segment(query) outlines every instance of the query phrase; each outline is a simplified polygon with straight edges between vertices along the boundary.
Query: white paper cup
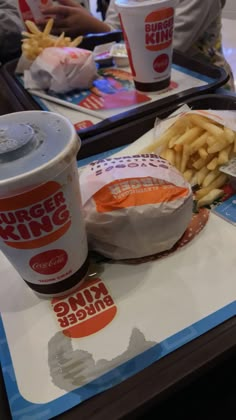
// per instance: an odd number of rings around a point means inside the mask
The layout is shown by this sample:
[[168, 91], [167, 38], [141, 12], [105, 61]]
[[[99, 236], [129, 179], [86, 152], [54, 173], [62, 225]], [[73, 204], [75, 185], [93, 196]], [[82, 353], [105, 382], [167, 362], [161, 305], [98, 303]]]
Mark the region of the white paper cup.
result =
[[35, 292], [48, 297], [66, 294], [70, 290], [74, 289], [86, 276], [88, 268], [88, 253], [86, 232], [82, 212], [76, 155], [80, 147], [80, 141], [72, 124], [65, 118], [54, 113], [35, 111], [26, 111], [0, 117], [0, 248], [24, 280]]
[[125, 40], [129, 58], [130, 65], [136, 88], [141, 91], [150, 92], [163, 90], [169, 86], [172, 60], [172, 43], [174, 24], [174, 13], [177, 0], [149, 0], [145, 1], [131, 0], [115, 0], [115, 4], [118, 11]]
[[48, 7], [53, 5], [53, 0], [18, 0], [18, 6], [19, 12], [24, 22], [27, 20], [35, 21], [36, 22], [45, 18], [45, 17], [42, 13], [42, 9], [44, 9]]

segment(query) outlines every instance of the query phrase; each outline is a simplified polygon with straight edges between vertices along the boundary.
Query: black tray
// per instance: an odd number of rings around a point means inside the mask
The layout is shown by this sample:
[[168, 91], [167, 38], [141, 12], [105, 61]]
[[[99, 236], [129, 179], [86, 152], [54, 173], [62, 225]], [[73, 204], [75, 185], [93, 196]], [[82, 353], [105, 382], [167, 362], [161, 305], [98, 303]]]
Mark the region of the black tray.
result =
[[161, 119], [165, 118], [178, 108], [184, 104], [188, 104], [193, 109], [201, 109], [236, 110], [236, 94], [210, 94], [206, 95], [201, 95], [196, 97], [170, 104], [167, 106], [162, 108], [158, 107], [147, 115], [142, 118], [136, 119], [131, 119], [125, 123], [123, 118], [123, 125], [117, 125], [113, 122], [112, 122], [109, 130], [103, 131], [98, 130], [94, 132], [94, 136], [85, 139], [81, 136], [83, 140], [81, 148], [78, 155], [78, 159], [82, 159], [94, 155], [108, 151], [108, 150], [123, 146], [131, 143], [154, 127], [154, 122], [157, 117]]
[[[129, 118], [147, 115], [149, 113], [158, 108], [162, 108], [168, 104], [195, 96], [199, 94], [213, 92], [225, 84], [228, 80], [229, 76], [224, 69], [198, 61], [198, 60], [188, 58], [185, 54], [175, 50], [173, 53], [173, 64], [177, 65], [191, 71], [213, 79], [213, 82], [207, 84], [199, 87], [195, 87], [169, 96], [166, 98], [162, 99], [140, 106], [135, 109], [121, 113], [113, 117], [108, 118], [95, 126], [85, 130], [84, 129], [84, 134], [86, 131], [91, 132], [97, 130], [98, 126], [102, 129], [108, 126], [111, 122], [120, 121], [124, 118], [130, 119]], [[20, 110], [17, 105], [15, 111], [18, 111], [24, 109], [41, 109], [39, 104], [34, 99], [30, 93], [26, 91], [15, 75], [15, 71], [18, 60], [13, 60], [2, 66], [1, 71], [3, 77], [21, 103], [22, 107]], [[106, 42], [119, 39], [119, 33], [114, 32], [109, 40], [108, 34], [103, 34], [91, 37], [90, 43], [91, 43], [90, 47], [92, 47], [94, 39], [98, 40], [98, 45]]]
[[[105, 132], [136, 121], [141, 118], [145, 118], [151, 114], [169, 106], [183, 101], [195, 96], [213, 92], [226, 83], [229, 77], [225, 71], [221, 68], [204, 63], [193, 59], [189, 59], [186, 55], [174, 50], [173, 57], [173, 63], [203, 76], [213, 79], [211, 83], [186, 90], [138, 107], [129, 111], [124, 112], [106, 119], [99, 123], [93, 126], [80, 131], [80, 136], [83, 141], [88, 140]], [[28, 92], [24, 89], [22, 85], [15, 76], [16, 60], [6, 64], [2, 67], [1, 72], [6, 82], [14, 93], [18, 101], [14, 105], [14, 112], [25, 109], [29, 110], [36, 109], [41, 109], [40, 106]], [[106, 34], [100, 34], [88, 36], [84, 38], [83, 45], [91, 49], [96, 45], [112, 41], [119, 41], [122, 36], [121, 31], [117, 31]], [[19, 101], [21, 105], [19, 106]]]
[[[178, 349], [132, 377], [113, 388], [96, 396], [56, 418], [65, 420], [80, 419], [98, 420], [107, 419], [124, 419], [151, 418], [156, 419], [160, 409], [158, 405], [162, 400], [167, 400], [163, 415], [164, 417], [167, 408], [172, 406], [172, 416], [176, 414], [176, 398], [174, 401], [174, 394], [178, 391], [177, 398], [182, 398], [184, 402], [177, 418], [188, 419], [190, 411], [194, 405], [198, 406], [201, 402], [201, 411], [198, 417], [204, 417], [209, 400], [204, 393], [200, 396], [202, 388], [201, 383], [196, 384], [193, 390], [194, 401], [186, 412], [186, 393], [189, 389], [189, 384], [197, 378], [203, 376], [203, 383], [211, 389], [212, 384], [208, 382], [207, 376], [209, 372], [215, 372], [215, 377], [219, 376], [219, 383], [225, 384], [219, 391], [217, 400], [213, 394], [214, 405], [208, 406], [210, 414], [215, 407], [215, 418], [217, 418], [218, 408], [225, 408], [226, 396], [231, 391], [231, 403], [233, 408], [234, 399], [233, 389], [224, 378], [220, 369], [222, 361], [228, 361], [228, 365], [223, 367], [225, 371], [232, 380], [232, 370], [235, 366], [236, 352], [236, 317], [234, 317]], [[185, 102], [194, 109], [213, 109], [236, 110], [236, 95], [217, 95], [202, 95]], [[110, 135], [99, 136], [99, 141], [91, 139], [91, 147], [96, 148], [100, 145], [107, 144], [107, 148], [123, 145], [124, 134], [129, 141], [133, 130], [127, 125], [118, 130], [110, 130]], [[172, 105], [143, 119], [138, 120], [136, 135], [140, 136], [142, 132], [152, 127], [155, 117], [165, 118], [181, 104]], [[11, 419], [5, 388], [0, 367], [0, 419]], [[88, 149], [88, 144], [84, 143], [81, 150]], [[149, 413], [152, 408], [153, 418]]]

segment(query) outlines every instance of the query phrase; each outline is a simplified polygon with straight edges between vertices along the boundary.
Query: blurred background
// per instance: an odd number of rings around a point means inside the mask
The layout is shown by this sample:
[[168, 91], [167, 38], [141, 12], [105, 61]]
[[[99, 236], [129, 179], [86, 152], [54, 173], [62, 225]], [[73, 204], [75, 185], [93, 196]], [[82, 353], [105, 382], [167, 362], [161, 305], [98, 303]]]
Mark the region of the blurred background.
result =
[[[223, 10], [223, 22], [222, 20], [223, 28], [222, 26], [223, 32], [223, 39], [224, 53], [233, 70], [235, 82], [235, 91], [236, 89], [236, 32], [235, 28], [236, 22], [236, 0], [227, 0], [226, 4]], [[101, 13], [97, 12], [97, 0], [86, 0], [89, 2], [89, 6], [92, 13], [93, 14], [100, 19], [102, 19]]]
[[224, 53], [233, 70], [235, 82], [235, 90], [236, 88], [236, 33], [235, 29], [236, 19], [236, 0], [227, 0], [225, 8], [223, 10], [223, 18], [222, 22], [223, 26], [223, 39]]

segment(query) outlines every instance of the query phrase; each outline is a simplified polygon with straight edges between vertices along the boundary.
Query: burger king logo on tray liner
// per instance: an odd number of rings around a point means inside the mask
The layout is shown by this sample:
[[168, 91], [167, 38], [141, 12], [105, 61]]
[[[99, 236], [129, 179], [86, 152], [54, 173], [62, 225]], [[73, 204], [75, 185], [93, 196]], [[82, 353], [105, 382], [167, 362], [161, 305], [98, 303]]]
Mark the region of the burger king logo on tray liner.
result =
[[108, 325], [114, 318], [117, 312], [117, 308], [106, 286], [101, 279], [97, 278], [88, 283], [84, 284], [72, 295], [65, 297], [52, 299], [51, 304], [59, 326], [65, 336], [72, 338], [82, 338], [93, 334], [99, 331]]
[[39, 248], [54, 242], [64, 235], [71, 225], [71, 219], [70, 215], [61, 185], [53, 180], [26, 193], [4, 199], [0, 199], [0, 240], [10, 247], [21, 249], [32, 249]]
[[172, 43], [174, 20], [174, 8], [166, 8], [164, 9], [158, 10], [150, 13], [145, 19], [145, 41], [146, 49], [153, 51], [158, 51], [163, 50], [169, 47]]

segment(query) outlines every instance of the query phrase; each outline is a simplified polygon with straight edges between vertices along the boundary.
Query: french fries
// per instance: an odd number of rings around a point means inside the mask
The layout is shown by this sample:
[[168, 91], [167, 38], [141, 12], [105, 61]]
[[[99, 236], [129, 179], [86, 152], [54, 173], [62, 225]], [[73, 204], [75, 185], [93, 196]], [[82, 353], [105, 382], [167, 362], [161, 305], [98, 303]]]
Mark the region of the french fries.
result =
[[54, 21], [51, 17], [48, 21], [42, 33], [37, 26], [31, 21], [26, 21], [25, 23], [27, 28], [30, 32], [22, 32], [23, 37], [22, 44], [22, 51], [25, 57], [31, 61], [35, 60], [38, 55], [47, 47], [77, 47], [82, 41], [83, 37], [81, 35], [73, 40], [69, 37], [65, 37], [64, 31], [58, 38], [50, 34], [53, 26]]
[[190, 113], [182, 116], [163, 133], [160, 138], [151, 145], [146, 148], [144, 147], [141, 153], [154, 152], [161, 152], [161, 156], [171, 162], [183, 175], [185, 179], [193, 185], [198, 185], [199, 189], [196, 191], [195, 196], [199, 207], [210, 204], [215, 200], [221, 197], [224, 194], [222, 188], [227, 181], [227, 176], [219, 171], [219, 167], [223, 164], [227, 163], [236, 153], [236, 133], [232, 130], [204, 116], [197, 114]]
[[206, 158], [207, 160], [208, 154], [208, 153], [204, 147], [201, 147], [199, 150], [199, 154], [201, 158], [205, 160]]
[[224, 191], [220, 189], [212, 189], [208, 194], [203, 197], [199, 199], [198, 203], [198, 207], [201, 207], [212, 204], [214, 201], [220, 198], [224, 195]]

